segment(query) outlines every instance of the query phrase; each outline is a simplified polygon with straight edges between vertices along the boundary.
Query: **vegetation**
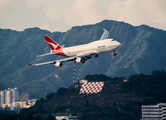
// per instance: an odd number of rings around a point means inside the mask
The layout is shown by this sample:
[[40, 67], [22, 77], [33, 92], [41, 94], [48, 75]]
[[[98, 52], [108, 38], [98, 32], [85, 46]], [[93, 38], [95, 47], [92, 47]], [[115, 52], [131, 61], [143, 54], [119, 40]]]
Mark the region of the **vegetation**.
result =
[[45, 117], [40, 114], [34, 115], [33, 114], [28, 112], [28, 113], [24, 115], [15, 113], [10, 115], [8, 114], [3, 114], [1, 115], [0, 113], [0, 120], [56, 120], [54, 116], [50, 114], [49, 114]]
[[129, 82], [127, 82], [123, 84], [123, 88], [127, 91], [131, 91], [135, 92], [141, 97], [145, 100], [143, 101], [147, 101], [147, 104], [156, 104], [162, 102], [166, 102], [166, 92], [165, 94], [166, 88], [166, 73], [165, 71], [161, 71], [157, 70], [155, 71], [153, 71], [151, 75], [138, 74], [130, 76], [129, 78]]
[[106, 105], [108, 106], [93, 106], [84, 108], [83, 111], [82, 116], [81, 114], [80, 120], [123, 120], [121, 119], [126, 120], [136, 120], [136, 117], [130, 113], [122, 113], [124, 112], [117, 110], [119, 109]]
[[103, 74], [96, 74], [92, 75], [85, 75], [87, 76], [83, 79], [88, 80], [88, 82], [92, 82], [105, 81], [117, 81], [121, 82], [126, 78], [122, 77], [116, 77], [112, 78], [107, 76]]
[[44, 113], [44, 110], [42, 105], [45, 103], [46, 103], [52, 99], [54, 97], [60, 95], [64, 95], [67, 89], [63, 87], [61, 88], [59, 88], [56, 93], [51, 93], [47, 94], [45, 100], [42, 96], [39, 100], [36, 101], [35, 105], [31, 107], [28, 109], [22, 109], [20, 110], [20, 114], [27, 114], [29, 112], [34, 114], [43, 113]]

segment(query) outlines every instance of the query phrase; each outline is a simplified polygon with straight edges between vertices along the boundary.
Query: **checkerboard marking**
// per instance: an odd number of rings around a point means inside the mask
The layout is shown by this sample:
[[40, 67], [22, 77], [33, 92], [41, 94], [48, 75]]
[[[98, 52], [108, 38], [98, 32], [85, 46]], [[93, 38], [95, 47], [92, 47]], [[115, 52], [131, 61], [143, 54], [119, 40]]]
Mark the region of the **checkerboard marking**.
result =
[[89, 82], [82, 84], [82, 86], [80, 90], [79, 94], [85, 93], [89, 94], [90, 93], [96, 93], [101, 92], [104, 85], [104, 82]]

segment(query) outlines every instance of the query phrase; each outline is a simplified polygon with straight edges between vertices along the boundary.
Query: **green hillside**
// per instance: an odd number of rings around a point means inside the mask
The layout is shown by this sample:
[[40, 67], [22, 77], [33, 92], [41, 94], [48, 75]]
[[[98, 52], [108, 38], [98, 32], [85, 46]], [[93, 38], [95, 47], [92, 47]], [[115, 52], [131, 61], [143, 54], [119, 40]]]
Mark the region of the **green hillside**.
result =
[[120, 77], [111, 78], [102, 74], [98, 75], [90, 75], [86, 76], [89, 80], [95, 82], [97, 77], [99, 82], [103, 81], [104, 85], [101, 92], [89, 94], [85, 93], [83, 94], [78, 94], [81, 88], [81, 84], [78, 82], [68, 88], [63, 87], [58, 89], [55, 93], [51, 93], [47, 94], [46, 99], [42, 98], [38, 100], [35, 105], [27, 109], [22, 109], [19, 114], [24, 115], [29, 113], [36, 114], [42, 114], [46, 115], [51, 113], [55, 115], [63, 114], [67, 114], [69, 115], [74, 114], [79, 116], [79, 120], [98, 120], [102, 119], [107, 120], [140, 120], [142, 117], [141, 105], [155, 105], [159, 103], [165, 103], [166, 101], [166, 72], [157, 70], [151, 73], [151, 75], [139, 74], [132, 75], [128, 77], [128, 82], [123, 82]]
[[[83, 78], [88, 74], [104, 74], [113, 77], [118, 76], [122, 77], [128, 75], [139, 73], [150, 74], [154, 70], [166, 70], [166, 53], [165, 55], [166, 47], [166, 31], [161, 30], [157, 29], [144, 25], [138, 26], [136, 27], [126, 23], [115, 21], [105, 20], [101, 22], [93, 25], [76, 26], [72, 28], [66, 32], [63, 33], [59, 32], [51, 32], [37, 28], [28, 28], [21, 32], [8, 29], [0, 29], [0, 89], [2, 90], [8, 87], [18, 87], [21, 93], [29, 93], [31, 98], [38, 98], [47, 94], [47, 93], [56, 91], [60, 87], [67, 87], [72, 84], [73, 68], [73, 62], [65, 62], [61, 68], [56, 68], [51, 65], [47, 65], [36, 67], [29, 67], [26, 62], [35, 63], [56, 60], [64, 57], [59, 56], [50, 56], [37, 58], [36, 56], [50, 51], [50, 49], [43, 37], [44, 35], [48, 35], [56, 41], [61, 45], [65, 45], [65, 47], [82, 44], [86, 43], [91, 42], [100, 38], [103, 32], [103, 28], [107, 29], [110, 32], [109, 37], [118, 41], [123, 44], [117, 51], [117, 56], [113, 57], [113, 53], [106, 53], [102, 54], [97, 58], [93, 58], [85, 62], [85, 64], [76, 63], [76, 70], [77, 74]], [[60, 76], [57, 78], [56, 76]]]

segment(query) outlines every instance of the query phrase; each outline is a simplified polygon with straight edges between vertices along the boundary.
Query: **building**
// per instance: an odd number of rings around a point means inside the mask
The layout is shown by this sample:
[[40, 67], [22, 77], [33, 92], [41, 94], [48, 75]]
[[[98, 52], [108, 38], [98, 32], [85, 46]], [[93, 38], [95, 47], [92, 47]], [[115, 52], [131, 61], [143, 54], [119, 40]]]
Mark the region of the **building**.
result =
[[13, 88], [15, 89], [11, 89], [12, 93], [12, 97], [11, 95], [12, 99], [12, 103], [15, 102], [19, 101], [19, 93], [18, 88]]
[[57, 120], [67, 119], [66, 120], [68, 119], [68, 116], [57, 116], [55, 117], [56, 119]]
[[89, 81], [85, 80], [80, 80], [80, 83], [87, 83]]
[[12, 110], [19, 108], [28, 108], [32, 106], [34, 106], [35, 102], [36, 104], [37, 99], [33, 99], [20, 102], [19, 101], [19, 93], [18, 88], [12, 88], [14, 89], [8, 88], [7, 90], [5, 89], [4, 91], [0, 91], [0, 107], [4, 108], [8, 108]]
[[11, 108], [9, 109], [13, 110], [17, 108], [28, 108], [32, 106], [34, 106], [35, 102], [36, 104], [37, 99], [31, 99], [31, 100], [20, 102], [14, 102], [10, 103], [6, 104], [8, 103], [2, 105], [3, 108]]
[[3, 104], [5, 104], [5, 92], [4, 91], [0, 91], [0, 97], [1, 95], [0, 99], [1, 97], [0, 101], [1, 99], [0, 103], [0, 107], [2, 107]]
[[14, 108], [23, 108], [23, 102], [13, 102], [12, 105]]
[[68, 119], [66, 120], [78, 120], [78, 117], [76, 116], [70, 116], [72, 115], [68, 116]]
[[9, 88], [6, 90], [5, 88], [5, 104], [10, 104], [11, 102], [11, 89]]
[[166, 103], [160, 103], [156, 105], [142, 105], [142, 119], [140, 120], [166, 120]]
[[79, 117], [70, 115], [68, 116], [58, 116], [54, 117], [57, 119], [55, 120], [64, 120], [62, 119], [71, 120], [78, 120], [78, 118]]
[[14, 102], [18, 102], [19, 100], [19, 93], [18, 88], [14, 88], [14, 89], [9, 88], [7, 89], [6, 89], [2, 91], [0, 91], [0, 99], [1, 97], [0, 102], [0, 107], [3, 107], [3, 104], [6, 104], [4, 106], [8, 105]]
[[37, 100], [38, 99], [30, 99], [32, 100], [23, 101], [23, 108], [28, 108], [35, 105], [35, 104]]
[[5, 104], [4, 103], [2, 107], [5, 108], [9, 108], [10, 110], [14, 110], [16, 108], [23, 108], [23, 102], [12, 102], [14, 103]]

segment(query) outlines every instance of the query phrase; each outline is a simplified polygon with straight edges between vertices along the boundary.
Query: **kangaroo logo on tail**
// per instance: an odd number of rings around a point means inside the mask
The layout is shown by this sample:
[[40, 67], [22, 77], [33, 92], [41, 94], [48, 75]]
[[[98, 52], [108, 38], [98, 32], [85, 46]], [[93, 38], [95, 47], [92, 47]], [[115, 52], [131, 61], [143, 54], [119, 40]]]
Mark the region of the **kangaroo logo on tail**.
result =
[[55, 49], [59, 46], [54, 44], [55, 43], [49, 43], [48, 41], [48, 43], [52, 50], [57, 50]]
[[58, 50], [63, 48], [57, 43], [49, 37], [46, 35], [44, 37], [52, 50]]

